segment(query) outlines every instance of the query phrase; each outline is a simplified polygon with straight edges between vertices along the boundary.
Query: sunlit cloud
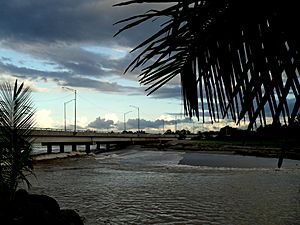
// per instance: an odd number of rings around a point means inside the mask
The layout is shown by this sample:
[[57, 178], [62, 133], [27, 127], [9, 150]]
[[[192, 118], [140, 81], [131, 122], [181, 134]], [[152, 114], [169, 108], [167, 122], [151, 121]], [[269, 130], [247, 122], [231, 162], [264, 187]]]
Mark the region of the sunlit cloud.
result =
[[36, 127], [43, 128], [54, 128], [61, 127], [61, 123], [60, 123], [52, 118], [52, 111], [47, 109], [41, 109], [37, 111], [35, 115]]
[[49, 91], [48, 88], [40, 87], [38, 83], [35, 81], [25, 77], [19, 77], [5, 73], [0, 74], [0, 75], [1, 82], [7, 82], [13, 84], [17, 79], [19, 83], [24, 83], [25, 86], [30, 87], [31, 91], [36, 92], [47, 92]]
[[82, 46], [81, 48], [89, 52], [94, 53], [99, 55], [103, 55], [109, 57], [109, 59], [113, 60], [117, 60], [123, 58], [128, 54], [129, 50], [126, 48], [122, 48], [106, 47], [100, 46], [91, 45], [87, 46]]
[[104, 115], [105, 120], [111, 120], [115, 123], [117, 123], [119, 120], [118, 116], [114, 113], [108, 113]]
[[162, 115], [157, 119], [166, 120], [164, 121], [169, 121], [174, 120], [174, 116], [172, 116], [168, 114], [164, 114]]
[[8, 65], [12, 65], [16, 67], [21, 67], [36, 70], [43, 69], [43, 71], [61, 71], [58, 64], [55, 63], [41, 58], [35, 57], [32, 55], [28, 53], [19, 52], [15, 50], [11, 49], [9, 49], [1, 48], [1, 44], [0, 46], [0, 56], [5, 54], [5, 60], [2, 60], [4, 64]]

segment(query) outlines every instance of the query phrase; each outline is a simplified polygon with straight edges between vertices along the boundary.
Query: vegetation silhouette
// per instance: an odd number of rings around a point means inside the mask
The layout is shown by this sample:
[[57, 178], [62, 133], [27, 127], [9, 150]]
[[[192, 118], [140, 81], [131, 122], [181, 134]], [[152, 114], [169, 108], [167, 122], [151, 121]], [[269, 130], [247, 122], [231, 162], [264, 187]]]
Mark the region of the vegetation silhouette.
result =
[[33, 168], [32, 163], [32, 155], [31, 157], [32, 148], [31, 144], [33, 140], [29, 135], [34, 125], [34, 115], [35, 111], [30, 94], [31, 94], [30, 87], [24, 87], [24, 82], [19, 86], [16, 79], [14, 86], [7, 82], [0, 84], [0, 200], [13, 200], [17, 188], [20, 181], [25, 181], [29, 187], [30, 184], [26, 176], [32, 173]]
[[34, 120], [35, 109], [32, 102], [30, 87], [25, 87], [23, 82], [20, 86], [16, 80], [14, 86], [7, 82], [0, 84], [0, 218], [1, 224], [13, 224], [17, 225], [34, 224], [38, 225], [42, 224], [73, 225], [83, 225], [83, 222], [79, 215], [73, 210], [61, 210], [56, 200], [46, 195], [41, 195], [29, 194], [26, 190], [22, 189], [17, 190], [19, 183], [23, 180], [30, 188], [30, 183], [26, 176], [33, 173], [32, 154], [32, 144], [33, 140], [30, 135], [35, 123]]
[[157, 3], [164, 4], [165, 8], [153, 9], [141, 14], [126, 18], [115, 24], [125, 24], [115, 35], [137, 26], [148, 21], [153, 21], [159, 18], [165, 18], [160, 30], [136, 46], [132, 51], [140, 51], [137, 57], [130, 63], [125, 72], [134, 70], [141, 66], [140, 82], [145, 85], [149, 85], [147, 89], [149, 95], [178, 75], [180, 76], [185, 110], [185, 115], [200, 117], [199, 108], [201, 109], [203, 122], [206, 109], [208, 110], [211, 122], [217, 122], [221, 118], [230, 117], [238, 124], [245, 119], [249, 122], [247, 128], [251, 129], [260, 125], [268, 125], [267, 117], [271, 116], [274, 125], [281, 121], [286, 124], [295, 119], [300, 107], [299, 61], [299, 38], [296, 1], [249, 1], [227, 0], [211, 1], [189, 0], [182, 1], [176, 0], [167, 0], [163, 1], [149, 0], [145, 1], [135, 0], [122, 2], [114, 6], [122, 6], [141, 3]]

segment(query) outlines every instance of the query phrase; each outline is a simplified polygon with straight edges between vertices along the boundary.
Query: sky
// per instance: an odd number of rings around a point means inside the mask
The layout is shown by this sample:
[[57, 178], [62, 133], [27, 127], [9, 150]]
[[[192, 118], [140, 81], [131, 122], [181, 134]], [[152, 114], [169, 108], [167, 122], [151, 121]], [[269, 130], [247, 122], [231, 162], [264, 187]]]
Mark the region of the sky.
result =
[[156, 21], [120, 34], [116, 37], [112, 37], [122, 27], [113, 24], [121, 19], [144, 12], [151, 8], [164, 7], [156, 4], [148, 5], [142, 4], [124, 7], [112, 7], [122, 0], [36, 0], [0, 0], [0, 81], [7, 81], [13, 83], [16, 79], [31, 87], [33, 101], [36, 108], [36, 127], [47, 128], [64, 129], [65, 125], [69, 129], [73, 129], [75, 113], [75, 90], [76, 92], [76, 119], [77, 129], [87, 129], [105, 131], [121, 131], [125, 129], [133, 131], [137, 130], [138, 113], [140, 120], [140, 128], [148, 132], [163, 132], [169, 129], [174, 130], [188, 129], [194, 132], [206, 130], [217, 130], [226, 125], [235, 125], [231, 122], [222, 120], [218, 123], [201, 123], [195, 118], [190, 119], [183, 116], [183, 109], [179, 79], [175, 78], [162, 88], [148, 97], [145, 91], [146, 87], [140, 85], [138, 81], [138, 71], [124, 73], [127, 66], [134, 57], [134, 54], [129, 53], [135, 46], [152, 33], [159, 27], [161, 21]]

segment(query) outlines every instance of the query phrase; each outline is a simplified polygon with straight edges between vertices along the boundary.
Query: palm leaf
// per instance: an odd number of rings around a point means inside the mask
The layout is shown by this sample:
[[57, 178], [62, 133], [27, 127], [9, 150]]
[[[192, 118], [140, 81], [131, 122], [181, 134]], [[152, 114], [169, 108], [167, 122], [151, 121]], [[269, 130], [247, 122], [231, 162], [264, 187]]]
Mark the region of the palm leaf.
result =
[[34, 116], [35, 110], [32, 106], [32, 101], [30, 95], [30, 90], [28, 87], [24, 88], [23, 82], [19, 87], [17, 79], [13, 87], [8, 83], [4, 83], [0, 85], [0, 160], [0, 192], [2, 196], [4, 193], [8, 193], [9, 198], [13, 198], [16, 189], [18, 185], [19, 181], [24, 181], [29, 185], [26, 175], [28, 172], [32, 172], [31, 153], [32, 149], [31, 144], [33, 140], [29, 137], [34, 124]]
[[[139, 67], [143, 67], [140, 82], [150, 86], [146, 89], [151, 93], [160, 88], [176, 75], [181, 76], [182, 93], [186, 115], [199, 117], [199, 100], [204, 121], [204, 114], [207, 109], [212, 122], [230, 115], [232, 119], [238, 123], [248, 117], [249, 122], [248, 129], [256, 126], [258, 118], [261, 124], [265, 125], [269, 110], [274, 123], [278, 123], [282, 118], [285, 123], [294, 120], [299, 111], [300, 104], [299, 63], [299, 54], [300, 50], [296, 6], [295, 1], [266, 1], [262, 2], [250, 1], [202, 1], [194, 0], [178, 1], [173, 0], [158, 1], [152, 0], [145, 1], [133, 0], [116, 4], [116, 6], [145, 3], [167, 3], [165, 8], [161, 10], [150, 10], [143, 14], [131, 17], [118, 22], [126, 24], [117, 34], [149, 20], [164, 16], [167, 18], [161, 29], [133, 49], [140, 52], [125, 71], [129, 69], [134, 70]], [[296, 100], [292, 108], [288, 105], [287, 98], [292, 95]]]

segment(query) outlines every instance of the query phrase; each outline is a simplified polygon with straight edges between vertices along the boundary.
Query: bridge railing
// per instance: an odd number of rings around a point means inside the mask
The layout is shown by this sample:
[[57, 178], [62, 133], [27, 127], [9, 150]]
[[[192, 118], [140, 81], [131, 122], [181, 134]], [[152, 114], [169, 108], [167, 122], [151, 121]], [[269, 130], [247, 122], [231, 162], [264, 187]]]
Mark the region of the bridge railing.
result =
[[168, 135], [149, 133], [134, 133], [130, 132], [126, 133], [122, 132], [103, 132], [94, 130], [86, 129], [77, 130], [74, 134], [74, 130], [68, 129], [67, 130], [54, 128], [43, 128], [35, 127], [33, 130], [32, 135], [34, 136], [38, 136], [42, 135], [43, 136], [47, 135], [54, 136], [58, 135], [59, 136], [104, 136], [109, 137], [113, 136], [120, 137], [137, 137], [135, 136], [142, 137], [157, 137], [161, 136], [172, 137], [177, 137], [177, 135]]
[[[62, 132], [74, 132], [74, 130], [72, 129], [68, 129], [64, 130], [66, 129], [54, 128], [48, 128], [34, 127], [33, 130], [38, 131], [47, 131]], [[94, 130], [86, 129], [77, 129], [76, 132], [83, 133], [89, 132], [96, 133], [109, 133], [107, 132], [103, 132]]]
[[[37, 130], [52, 131], [63, 131], [72, 132], [75, 130], [71, 129], [68, 129], [64, 130], [66, 129], [54, 128], [47, 128], [35, 127], [32, 129]], [[76, 132], [85, 132], [90, 131], [92, 130], [82, 129], [77, 129]]]

